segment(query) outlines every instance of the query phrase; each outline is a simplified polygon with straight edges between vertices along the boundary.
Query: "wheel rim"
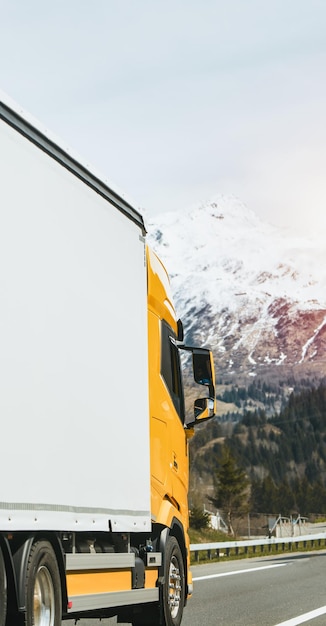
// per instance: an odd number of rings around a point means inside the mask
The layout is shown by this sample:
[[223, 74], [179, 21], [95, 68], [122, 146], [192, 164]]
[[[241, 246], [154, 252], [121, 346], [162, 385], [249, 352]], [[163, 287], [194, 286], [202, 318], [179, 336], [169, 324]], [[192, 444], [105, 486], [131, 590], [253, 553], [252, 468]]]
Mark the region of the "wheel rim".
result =
[[175, 619], [177, 616], [180, 608], [181, 600], [181, 578], [178, 560], [173, 556], [170, 563], [169, 574], [169, 607], [172, 619]]
[[38, 569], [35, 581], [34, 592], [33, 612], [34, 620], [33, 622], [35, 626], [54, 626], [55, 604], [55, 597], [53, 584], [51, 576], [48, 570], [45, 566], [42, 566]]

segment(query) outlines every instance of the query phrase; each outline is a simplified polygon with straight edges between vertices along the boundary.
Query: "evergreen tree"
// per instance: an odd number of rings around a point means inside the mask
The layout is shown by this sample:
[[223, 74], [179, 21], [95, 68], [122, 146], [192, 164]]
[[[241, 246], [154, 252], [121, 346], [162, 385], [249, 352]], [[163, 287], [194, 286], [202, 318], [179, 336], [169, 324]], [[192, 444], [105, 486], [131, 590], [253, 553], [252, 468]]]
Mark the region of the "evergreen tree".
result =
[[254, 488], [252, 491], [251, 502], [251, 510], [258, 513], [273, 513], [278, 512], [278, 491], [276, 486], [272, 478], [268, 475], [261, 481], [255, 481]]
[[245, 471], [238, 466], [235, 459], [232, 455], [229, 447], [225, 445], [222, 451], [222, 456], [217, 470], [214, 477], [215, 494], [215, 498], [210, 498], [216, 507], [222, 509], [226, 515], [229, 535], [230, 534], [234, 537], [233, 520], [235, 514], [243, 514], [248, 508], [248, 486], [249, 482], [246, 475]]
[[209, 524], [209, 514], [203, 510], [201, 506], [194, 505], [191, 509], [189, 515], [190, 527], [194, 529], [199, 530], [207, 528]]
[[278, 486], [277, 493], [277, 510], [284, 515], [289, 515], [293, 513], [295, 508], [295, 497], [293, 491], [290, 486], [287, 480], [285, 480]]

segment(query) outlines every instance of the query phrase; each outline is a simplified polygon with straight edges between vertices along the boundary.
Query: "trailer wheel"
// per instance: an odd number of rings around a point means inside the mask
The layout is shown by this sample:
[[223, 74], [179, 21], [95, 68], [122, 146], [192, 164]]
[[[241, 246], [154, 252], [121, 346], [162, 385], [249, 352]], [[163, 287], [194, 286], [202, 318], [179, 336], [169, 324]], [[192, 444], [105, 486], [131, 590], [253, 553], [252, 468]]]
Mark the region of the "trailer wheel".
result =
[[185, 595], [185, 579], [183, 559], [181, 551], [177, 539], [172, 536], [167, 541], [164, 559], [165, 560], [164, 571], [164, 576], [165, 582], [163, 588], [163, 613], [164, 617], [163, 626], [179, 626], [181, 622], [183, 612]]
[[0, 547], [0, 626], [5, 626], [7, 607], [7, 582], [5, 565], [3, 555]]
[[25, 619], [25, 626], [61, 626], [61, 584], [58, 566], [54, 551], [50, 543], [46, 541], [37, 541], [32, 546], [28, 562], [25, 583], [25, 604], [26, 608]]

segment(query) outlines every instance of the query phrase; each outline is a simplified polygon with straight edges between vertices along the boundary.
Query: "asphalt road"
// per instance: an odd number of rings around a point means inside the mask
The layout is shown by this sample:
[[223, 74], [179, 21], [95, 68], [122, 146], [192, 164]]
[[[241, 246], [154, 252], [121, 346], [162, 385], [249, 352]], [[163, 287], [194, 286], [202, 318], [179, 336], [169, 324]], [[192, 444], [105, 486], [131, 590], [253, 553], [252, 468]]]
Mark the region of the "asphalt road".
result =
[[[194, 579], [195, 591], [184, 612], [182, 626], [197, 626], [201, 624], [208, 626], [295, 626], [302, 623], [313, 626], [326, 626], [326, 550], [315, 552], [289, 554], [196, 566], [192, 568]], [[77, 626], [113, 626], [117, 623], [115, 618], [101, 620], [81, 620]], [[70, 620], [63, 622], [63, 626], [72, 626], [74, 622]]]

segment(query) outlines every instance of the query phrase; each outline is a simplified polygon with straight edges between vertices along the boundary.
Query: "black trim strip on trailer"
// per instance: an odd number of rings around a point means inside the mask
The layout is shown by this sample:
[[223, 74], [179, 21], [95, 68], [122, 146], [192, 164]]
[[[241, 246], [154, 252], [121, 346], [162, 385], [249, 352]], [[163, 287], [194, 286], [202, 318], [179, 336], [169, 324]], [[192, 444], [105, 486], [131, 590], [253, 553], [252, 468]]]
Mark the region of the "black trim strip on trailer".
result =
[[143, 235], [147, 234], [143, 219], [140, 213], [133, 208], [129, 203], [124, 200], [115, 192], [106, 185], [103, 181], [93, 174], [84, 166], [71, 156], [62, 148], [48, 138], [40, 131], [9, 107], [0, 101], [0, 118], [39, 148], [63, 166], [105, 199], [113, 205], [141, 228]]

